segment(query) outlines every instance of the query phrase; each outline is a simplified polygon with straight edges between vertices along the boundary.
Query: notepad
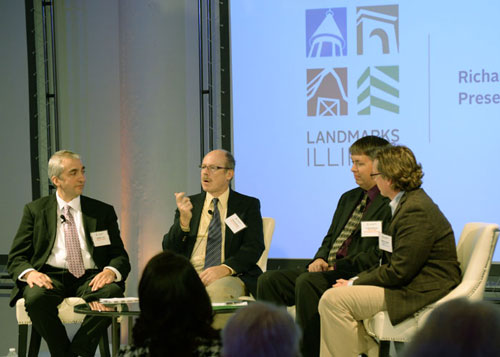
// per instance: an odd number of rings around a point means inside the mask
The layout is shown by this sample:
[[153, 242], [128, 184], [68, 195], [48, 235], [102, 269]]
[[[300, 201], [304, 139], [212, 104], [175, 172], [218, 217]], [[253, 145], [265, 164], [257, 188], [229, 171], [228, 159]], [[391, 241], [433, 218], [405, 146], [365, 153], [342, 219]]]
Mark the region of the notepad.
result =
[[248, 302], [246, 301], [225, 301], [227, 302], [213, 303], [212, 302], [212, 307], [229, 306], [244, 306], [248, 305]]
[[134, 303], [139, 302], [139, 298], [137, 297], [121, 297], [119, 298], [100, 298], [99, 301], [100, 303], [107, 304], [111, 304], [130, 303]]

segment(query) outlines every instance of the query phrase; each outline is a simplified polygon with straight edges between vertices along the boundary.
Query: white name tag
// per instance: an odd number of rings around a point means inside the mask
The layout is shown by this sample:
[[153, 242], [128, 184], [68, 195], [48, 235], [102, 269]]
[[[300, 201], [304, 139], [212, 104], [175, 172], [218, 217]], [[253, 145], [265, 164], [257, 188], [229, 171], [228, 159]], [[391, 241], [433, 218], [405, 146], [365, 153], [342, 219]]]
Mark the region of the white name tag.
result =
[[90, 234], [95, 247], [105, 246], [106, 245], [110, 245], [110, 241], [107, 229], [103, 231], [94, 232], [90, 233]]
[[247, 227], [241, 219], [240, 219], [236, 213], [225, 219], [225, 224], [230, 228], [233, 233], [236, 233], [242, 230]]
[[379, 249], [382, 250], [392, 253], [393, 250], [392, 245], [392, 237], [389, 235], [385, 235], [387, 234], [380, 233], [379, 236]]
[[382, 221], [362, 221], [361, 224], [361, 237], [378, 237], [379, 235], [382, 231]]

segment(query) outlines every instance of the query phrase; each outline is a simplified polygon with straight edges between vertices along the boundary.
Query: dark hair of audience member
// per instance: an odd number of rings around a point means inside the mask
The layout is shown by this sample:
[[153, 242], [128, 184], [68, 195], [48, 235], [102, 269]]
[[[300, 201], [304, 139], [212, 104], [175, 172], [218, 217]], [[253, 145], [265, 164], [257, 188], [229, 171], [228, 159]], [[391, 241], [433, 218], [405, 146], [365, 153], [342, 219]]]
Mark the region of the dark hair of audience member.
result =
[[291, 357], [300, 356], [299, 345], [301, 334], [299, 328], [285, 308], [262, 302], [249, 303], [249, 306], [239, 310], [232, 316], [222, 331], [223, 348], [222, 356], [227, 357]]
[[437, 307], [430, 315], [426, 322], [403, 351], [403, 357], [483, 357], [498, 356], [500, 352], [500, 307], [492, 303], [483, 301], [469, 302], [465, 298], [452, 300]]
[[189, 261], [184, 257], [169, 251], [165, 251], [151, 258], [144, 270], [139, 285], [139, 301], [141, 313], [137, 319], [133, 329], [134, 345], [142, 347], [149, 347], [150, 356], [191, 356], [197, 345], [197, 338], [204, 338], [210, 339], [218, 337], [218, 332], [211, 327], [213, 319], [211, 302], [204, 286], [195, 270]]

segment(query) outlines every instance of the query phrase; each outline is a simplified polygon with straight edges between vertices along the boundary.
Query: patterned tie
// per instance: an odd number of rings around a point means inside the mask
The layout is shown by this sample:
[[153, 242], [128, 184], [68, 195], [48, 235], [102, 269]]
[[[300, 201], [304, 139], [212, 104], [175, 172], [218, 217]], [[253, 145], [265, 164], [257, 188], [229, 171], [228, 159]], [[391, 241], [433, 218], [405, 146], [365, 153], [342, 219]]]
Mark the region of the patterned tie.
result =
[[360, 223], [363, 215], [363, 212], [366, 206], [368, 196], [366, 192], [361, 201], [355, 209], [352, 214], [350, 218], [344, 227], [342, 231], [338, 237], [335, 241], [329, 253], [328, 259], [328, 263], [331, 267], [335, 262], [337, 253], [344, 243], [352, 234], [356, 230]]
[[78, 235], [75, 224], [74, 219], [70, 211], [70, 207], [68, 204], [64, 209], [65, 222], [63, 223], [66, 249], [67, 257], [68, 271], [74, 276], [78, 278], [84, 275], [85, 269], [81, 252], [80, 244]]
[[221, 243], [222, 239], [221, 224], [220, 215], [217, 204], [218, 204], [218, 198], [213, 198], [213, 213], [212, 218], [209, 225], [207, 243], [206, 250], [205, 263], [204, 267], [205, 269], [212, 266], [221, 265]]

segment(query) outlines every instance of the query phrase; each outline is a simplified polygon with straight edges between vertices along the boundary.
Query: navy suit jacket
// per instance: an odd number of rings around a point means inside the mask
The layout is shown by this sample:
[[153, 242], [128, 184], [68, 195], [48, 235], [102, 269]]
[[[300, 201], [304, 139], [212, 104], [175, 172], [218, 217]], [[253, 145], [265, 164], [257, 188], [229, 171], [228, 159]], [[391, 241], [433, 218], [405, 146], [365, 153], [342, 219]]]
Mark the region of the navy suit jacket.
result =
[[[352, 234], [353, 238], [347, 252], [347, 256], [336, 261], [336, 269], [356, 275], [360, 272], [378, 264], [380, 257], [380, 252], [378, 248], [378, 237], [361, 237], [361, 227], [359, 226]], [[361, 200], [365, 191], [358, 187], [343, 194], [340, 199], [333, 217], [331, 225], [327, 234], [324, 238], [321, 246], [313, 259], [321, 258], [328, 262], [328, 256], [333, 244], [340, 234], [351, 216], [355, 208]], [[389, 223], [391, 216], [391, 212], [388, 199], [378, 194], [367, 208], [363, 215], [362, 221], [382, 221], [384, 227]]]
[[[39, 271], [47, 260], [55, 244], [57, 225], [57, 200], [55, 194], [38, 199], [25, 205], [21, 222], [10, 251], [7, 265], [8, 271], [15, 283], [11, 296], [10, 305], [13, 306], [22, 295], [22, 290], [27, 284], [18, 280], [19, 275], [25, 270], [31, 268]], [[111, 266], [117, 269], [122, 275], [121, 286], [126, 279], [130, 270], [129, 258], [120, 236], [116, 214], [112, 206], [102, 202], [85, 196], [81, 196], [81, 207], [86, 241], [92, 257], [99, 270], [107, 266]], [[89, 233], [107, 230], [110, 240], [110, 245], [95, 247]]]
[[[250, 292], [255, 295], [257, 280], [262, 271], [256, 264], [260, 257], [264, 249], [262, 217], [260, 211], [260, 203], [258, 199], [244, 195], [231, 190], [228, 199], [227, 218], [235, 213], [248, 227], [234, 234], [227, 225], [225, 229], [224, 264], [230, 266], [242, 280]], [[196, 240], [206, 193], [204, 192], [189, 197], [193, 206], [189, 232], [183, 232], [181, 228], [179, 219], [180, 213], [176, 210], [174, 222], [167, 234], [165, 234], [162, 243], [163, 249], [169, 249], [190, 259]]]

